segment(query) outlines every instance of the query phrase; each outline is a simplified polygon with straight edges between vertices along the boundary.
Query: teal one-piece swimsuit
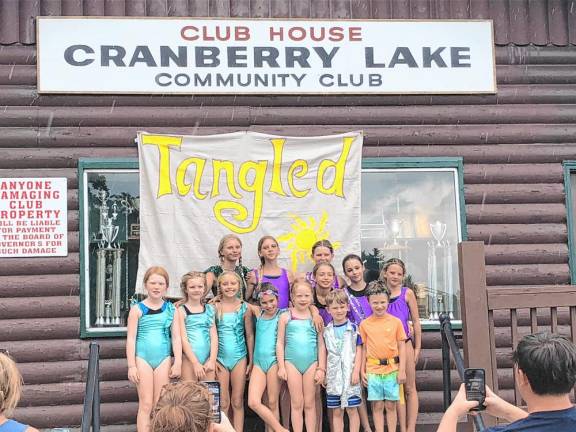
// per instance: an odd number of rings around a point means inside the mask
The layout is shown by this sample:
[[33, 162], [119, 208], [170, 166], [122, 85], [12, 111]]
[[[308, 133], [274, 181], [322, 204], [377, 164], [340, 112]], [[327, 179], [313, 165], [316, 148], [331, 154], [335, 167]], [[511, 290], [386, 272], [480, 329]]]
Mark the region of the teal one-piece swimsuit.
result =
[[317, 332], [314, 327], [312, 318], [302, 319], [294, 318], [290, 312], [290, 317], [286, 325], [285, 336], [285, 361], [290, 363], [303, 375], [313, 363], [318, 361]]
[[165, 359], [170, 357], [172, 348], [171, 339], [171, 327], [174, 317], [175, 308], [173, 304], [169, 302], [164, 302], [161, 308], [155, 310], [149, 308], [141, 302], [137, 303], [142, 313], [138, 321], [136, 340], [136, 357], [141, 358], [149, 364], [152, 369], [156, 369]]
[[267, 319], [263, 318], [263, 314], [256, 318], [256, 325], [254, 355], [254, 366], [256, 366], [266, 374], [273, 365], [277, 364], [276, 350], [276, 346], [279, 318], [282, 311], [278, 310], [272, 318]]
[[213, 306], [209, 304], [204, 306], [204, 311], [197, 313], [190, 312], [186, 305], [182, 305], [186, 314], [185, 320], [185, 324], [187, 336], [189, 342], [192, 350], [198, 361], [203, 364], [207, 361], [210, 355], [211, 341], [210, 331], [215, 319], [215, 311]]
[[230, 371], [232, 371], [239, 361], [247, 357], [247, 350], [245, 334], [244, 315], [247, 309], [247, 304], [243, 302], [236, 312], [222, 313], [221, 316], [216, 315], [216, 322], [218, 334], [218, 352], [217, 359], [220, 364]]

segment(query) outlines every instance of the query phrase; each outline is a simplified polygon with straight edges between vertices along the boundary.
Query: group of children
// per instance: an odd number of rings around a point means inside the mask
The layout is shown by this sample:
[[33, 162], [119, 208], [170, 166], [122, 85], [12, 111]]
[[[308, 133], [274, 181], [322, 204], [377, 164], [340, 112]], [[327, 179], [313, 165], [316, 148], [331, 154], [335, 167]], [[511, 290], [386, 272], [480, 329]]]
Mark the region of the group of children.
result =
[[[273, 237], [265, 236], [258, 242], [259, 268], [250, 269], [242, 265], [242, 242], [236, 235], [227, 235], [221, 240], [218, 252], [221, 262], [203, 272], [190, 272], [182, 277], [182, 300], [175, 304], [163, 299], [169, 283], [167, 271], [160, 267], [149, 268], [143, 277], [147, 298], [131, 308], [128, 320], [127, 354], [129, 379], [137, 385], [139, 400], [137, 427], [139, 432], [148, 432], [151, 412], [163, 386], [173, 379], [200, 381], [218, 379], [221, 387], [221, 410], [230, 414], [235, 431], [243, 431], [245, 382], [249, 379], [248, 404], [266, 424], [269, 430], [287, 432], [288, 421], [281, 422], [279, 406], [289, 406], [291, 425], [294, 432], [320, 430], [323, 405], [328, 408], [328, 419], [332, 431], [343, 431], [346, 412], [350, 431], [372, 431], [364, 401], [370, 401], [375, 432], [384, 432], [384, 417], [389, 431], [415, 431], [418, 405], [415, 382], [415, 368], [421, 345], [421, 331], [415, 294], [402, 285], [406, 270], [401, 259], [390, 259], [383, 267], [379, 279], [368, 284], [364, 279], [364, 266], [360, 256], [350, 254], [341, 262], [345, 278], [338, 276], [331, 262], [334, 256], [332, 244], [327, 240], [316, 242], [310, 251], [315, 264], [312, 272], [295, 275], [278, 265], [279, 245]], [[286, 381], [289, 396], [283, 390]]]

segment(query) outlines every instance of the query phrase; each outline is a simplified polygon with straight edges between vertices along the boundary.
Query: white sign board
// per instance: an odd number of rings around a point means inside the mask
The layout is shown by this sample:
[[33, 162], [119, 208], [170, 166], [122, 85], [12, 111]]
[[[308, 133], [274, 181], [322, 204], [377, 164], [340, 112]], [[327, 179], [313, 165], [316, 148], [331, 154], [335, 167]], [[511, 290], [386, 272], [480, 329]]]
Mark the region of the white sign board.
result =
[[[191, 270], [205, 271], [210, 265], [219, 264], [218, 249], [220, 239], [227, 234], [236, 234], [243, 243], [242, 264], [256, 269], [260, 264], [256, 250], [258, 241], [263, 235], [273, 235], [281, 246], [280, 265], [296, 272], [310, 270], [313, 264], [310, 255], [312, 245], [318, 240], [330, 239], [335, 247], [335, 262], [340, 262], [345, 255], [360, 250], [360, 213], [362, 134], [357, 132], [331, 136], [311, 137], [284, 137], [251, 132], [237, 132], [228, 134], [205, 136], [184, 136], [139, 134], [140, 188], [140, 239], [138, 281], [149, 266], [160, 265], [168, 270], [170, 277], [170, 296], [181, 296], [179, 284], [182, 275]], [[137, 281], [137, 290], [143, 284]]]
[[44, 93], [272, 94], [495, 93], [496, 87], [492, 20], [446, 21], [361, 21], [190, 19], [128, 18], [95, 18], [38, 17], [37, 37], [38, 91]]
[[0, 257], [30, 257], [53, 256], [67, 256], [67, 178], [0, 178]]

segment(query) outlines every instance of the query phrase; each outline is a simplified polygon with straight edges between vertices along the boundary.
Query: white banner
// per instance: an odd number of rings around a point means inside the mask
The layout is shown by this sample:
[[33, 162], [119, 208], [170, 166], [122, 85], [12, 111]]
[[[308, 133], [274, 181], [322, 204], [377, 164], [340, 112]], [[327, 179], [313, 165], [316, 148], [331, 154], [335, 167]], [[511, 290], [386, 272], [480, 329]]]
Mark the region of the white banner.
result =
[[218, 263], [218, 243], [225, 234], [235, 233], [243, 242], [243, 264], [251, 268], [258, 267], [257, 242], [264, 235], [272, 235], [280, 241], [281, 253], [280, 265], [298, 272], [311, 268], [310, 254], [313, 243], [322, 239], [329, 239], [337, 246], [335, 263], [339, 263], [345, 254], [360, 251], [360, 213], [362, 134], [358, 132], [322, 137], [283, 137], [250, 132], [238, 132], [228, 134], [205, 136], [179, 136], [138, 133], [140, 172], [140, 247], [137, 289], [141, 290], [143, 273], [151, 265], [163, 265], [170, 274], [170, 296], [180, 297], [179, 281], [182, 275], [191, 270], [203, 270]]
[[39, 17], [37, 21], [37, 38], [38, 90], [42, 93], [96, 93], [273, 94], [456, 93], [496, 93], [496, 87], [492, 20], [354, 21], [213, 19], [185, 18], [99, 18]]
[[67, 256], [67, 178], [0, 178], [0, 257], [36, 257]]

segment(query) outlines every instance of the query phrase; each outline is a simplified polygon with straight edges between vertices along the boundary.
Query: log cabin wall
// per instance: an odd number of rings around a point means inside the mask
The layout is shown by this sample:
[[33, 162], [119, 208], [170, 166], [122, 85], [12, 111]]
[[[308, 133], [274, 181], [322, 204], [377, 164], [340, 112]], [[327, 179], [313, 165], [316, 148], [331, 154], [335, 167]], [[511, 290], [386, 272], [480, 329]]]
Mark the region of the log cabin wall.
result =
[[[213, 134], [243, 129], [290, 135], [318, 135], [361, 129], [365, 130], [365, 157], [463, 156], [466, 210], [469, 239], [485, 241], [488, 285], [495, 286], [569, 284], [570, 276], [562, 161], [576, 158], [576, 47], [575, 2], [559, 0], [538, 1], [440, 0], [277, 0], [197, 0], [0, 0], [0, 177], [68, 177], [69, 254], [66, 258], [0, 259], [0, 348], [7, 348], [20, 364], [26, 384], [18, 418], [39, 427], [79, 424], [88, 354], [88, 341], [79, 339], [79, 255], [77, 162], [80, 157], [136, 157], [134, 138], [137, 130], [191, 134]], [[41, 15], [175, 16], [359, 18], [494, 18], [498, 89], [497, 95], [439, 96], [115, 96], [37, 95], [36, 86], [34, 17]], [[126, 379], [123, 339], [105, 339], [101, 341], [102, 417], [105, 424], [134, 423], [137, 395]], [[418, 375], [422, 412], [439, 412], [442, 404], [439, 335], [434, 332], [425, 334]], [[422, 422], [436, 423], [438, 415], [421, 416]]]

